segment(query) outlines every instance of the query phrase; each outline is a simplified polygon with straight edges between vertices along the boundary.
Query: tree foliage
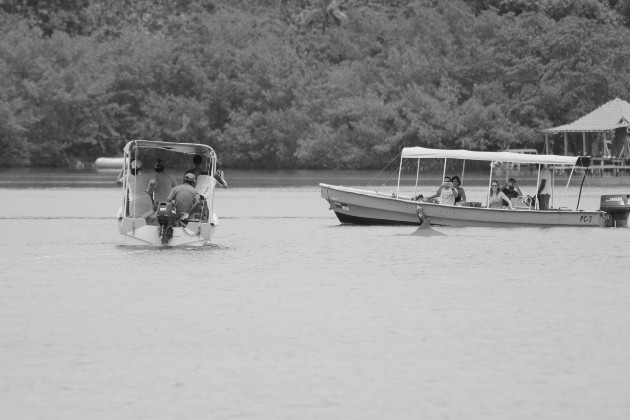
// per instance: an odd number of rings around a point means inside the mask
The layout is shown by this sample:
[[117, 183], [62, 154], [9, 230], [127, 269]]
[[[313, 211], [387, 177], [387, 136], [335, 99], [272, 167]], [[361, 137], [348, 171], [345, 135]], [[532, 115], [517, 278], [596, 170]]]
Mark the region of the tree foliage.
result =
[[540, 146], [542, 129], [572, 121], [614, 97], [630, 97], [629, 2], [618, 0], [454, 0], [449, 2], [400, 0], [267, 0], [254, 2], [243, 0], [115, 0], [107, 1], [0, 0], [0, 164], [5, 165], [72, 165], [76, 160], [89, 161], [101, 155], [117, 155], [125, 142], [135, 138], [207, 143], [215, 147], [224, 166], [250, 168], [378, 168], [389, 162], [404, 146], [417, 145], [484, 150]]

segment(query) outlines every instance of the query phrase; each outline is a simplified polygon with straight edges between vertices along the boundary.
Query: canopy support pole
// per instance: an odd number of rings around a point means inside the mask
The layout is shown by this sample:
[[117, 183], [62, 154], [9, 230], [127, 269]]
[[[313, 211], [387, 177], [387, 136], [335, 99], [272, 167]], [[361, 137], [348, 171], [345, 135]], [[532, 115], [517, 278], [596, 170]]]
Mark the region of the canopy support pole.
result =
[[578, 199], [576, 207], [576, 211], [579, 211], [579, 205], [581, 197], [583, 185], [585, 180], [588, 173], [588, 172], [586, 169], [581, 183], [579, 192], [578, 197]]
[[538, 168], [537, 179], [535, 197], [535, 209], [538, 210], [539, 208], [539, 201], [538, 190], [540, 186], [540, 176], [541, 166], [542, 165], [538, 164]]
[[[211, 201], [209, 209], [208, 221], [211, 225], [214, 225], [214, 205], [215, 191], [217, 182], [215, 180], [214, 176], [217, 171], [216, 163], [216, 155], [213, 153], [210, 164], [211, 168], [211, 180], [213, 181], [211, 184], [212, 188], [211, 189], [211, 198], [210, 196]], [[203, 209], [202, 211], [200, 220], [203, 220]], [[201, 229], [201, 222], [199, 225], [199, 233]], [[207, 199], [203, 201], [205, 201], [205, 205], [207, 205]]]
[[465, 166], [466, 161], [464, 158], [463, 163], [461, 175], [461, 181], [460, 186], [462, 185], [464, 180]]
[[550, 202], [549, 209], [552, 209], [553, 207], [554, 192], [555, 180], [555, 165], [552, 165], [551, 168], [550, 172], [551, 174], [551, 187]]
[[399, 168], [398, 178], [397, 187], [396, 198], [399, 194], [400, 186], [401, 175], [402, 169], [403, 157], [401, 156]]
[[128, 168], [130, 165], [130, 155], [125, 152], [123, 154], [123, 167], [122, 172], [123, 174], [122, 179], [123, 197], [122, 217], [128, 217], [127, 211], [129, 200], [129, 196], [128, 189], [127, 180], [129, 176], [128, 172]]
[[417, 193], [417, 189], [419, 177], [420, 157], [419, 159], [418, 157], [417, 164], [417, 169], [416, 180], [414, 190], [414, 197], [416, 197]]
[[443, 175], [442, 180], [443, 180], [446, 175], [446, 170], [447, 158], [445, 158], [444, 161]]
[[574, 167], [572, 167], [568, 181], [560, 203], [558, 207], [560, 208], [562, 205], [566, 196], [566, 194], [568, 190], [571, 179], [575, 169], [575, 165], [572, 166]]
[[486, 208], [489, 208], [489, 203], [492, 180], [493, 168], [494, 161], [491, 161], [490, 164], [490, 174], [488, 187], [488, 191], [486, 203]]
[[[134, 160], [137, 161], [138, 157], [138, 151], [139, 147], [137, 143], [137, 141], [134, 145]], [[134, 219], [137, 215], [136, 210], [137, 197], [134, 197], [133, 204], [133, 209]], [[138, 170], [136, 167], [134, 177], [138, 174]], [[131, 160], [130, 162], [130, 171], [131, 169]], [[137, 182], [137, 177], [136, 179], [136, 184]], [[134, 190], [134, 194], [135, 196], [135, 192]]]

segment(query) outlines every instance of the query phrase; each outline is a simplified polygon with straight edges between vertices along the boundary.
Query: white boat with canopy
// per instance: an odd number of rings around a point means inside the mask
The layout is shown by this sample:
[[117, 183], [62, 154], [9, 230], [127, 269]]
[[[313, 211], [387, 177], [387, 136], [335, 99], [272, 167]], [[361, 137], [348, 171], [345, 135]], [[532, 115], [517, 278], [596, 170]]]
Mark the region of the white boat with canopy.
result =
[[[220, 221], [214, 211], [215, 203], [214, 195], [217, 182], [217, 157], [215, 151], [209, 146], [202, 144], [165, 142], [145, 140], [132, 140], [124, 148], [124, 162], [131, 162], [122, 166], [122, 205], [119, 211], [119, 231], [124, 245], [157, 246], [201, 246], [211, 244], [215, 228]], [[193, 156], [198, 155], [202, 156], [202, 173], [197, 176], [194, 187], [200, 198], [200, 204], [195, 211], [190, 214], [188, 219], [183, 221], [172, 221], [170, 227], [160, 215], [160, 209], [166, 214], [167, 210], [175, 214], [165, 203], [155, 203], [158, 215], [155, 220], [143, 216], [144, 208], [135, 207], [143, 201], [134, 199], [130, 174], [135, 166], [134, 162], [148, 158], [163, 158], [171, 153]], [[168, 227], [172, 228], [165, 237]], [[188, 158], [187, 163], [192, 159]], [[222, 178], [218, 178], [221, 183]]]
[[[331, 208], [342, 223], [371, 224], [419, 224], [423, 221], [417, 214], [423, 214], [432, 225], [455, 226], [564, 226], [587, 227], [626, 226], [630, 207], [628, 203], [629, 195], [602, 196], [600, 209], [587, 211], [579, 209], [579, 194], [575, 210], [563, 206], [571, 179], [577, 168], [588, 168], [590, 164], [590, 157], [526, 154], [520, 153], [433, 149], [421, 147], [407, 147], [402, 150], [396, 193], [385, 194], [380, 192], [325, 184], [320, 184], [322, 198], [329, 202]], [[446, 164], [449, 159], [481, 161], [486, 161], [490, 163], [489, 191], [492, 180], [493, 168], [497, 163], [509, 163], [547, 165], [553, 168], [571, 168], [569, 179], [560, 204], [554, 208], [541, 210], [536, 199], [533, 204], [519, 205], [515, 209], [489, 208], [489, 199], [486, 207], [465, 205], [446, 205], [414, 200], [417, 188], [422, 159], [444, 159], [444, 175], [446, 175]], [[401, 173], [404, 159], [417, 159], [416, 183], [413, 195], [401, 195]], [[537, 186], [540, 181], [540, 167], [539, 165]]]

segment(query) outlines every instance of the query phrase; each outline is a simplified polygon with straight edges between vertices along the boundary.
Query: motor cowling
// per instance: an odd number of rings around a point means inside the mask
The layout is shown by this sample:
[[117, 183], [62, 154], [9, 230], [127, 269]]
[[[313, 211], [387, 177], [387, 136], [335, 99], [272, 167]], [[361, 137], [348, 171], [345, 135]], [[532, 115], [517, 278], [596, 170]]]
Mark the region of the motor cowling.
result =
[[161, 240], [162, 245], [167, 245], [173, 237], [173, 228], [177, 221], [177, 212], [173, 202], [159, 202], [156, 211], [156, 217], [159, 225], [158, 234]]
[[176, 209], [174, 205], [170, 202], [159, 202], [157, 206], [156, 217], [159, 222], [169, 222], [175, 220], [177, 215]]
[[628, 218], [630, 214], [630, 194], [615, 194], [613, 195], [602, 195], [600, 198], [600, 210], [608, 213], [611, 217], [611, 226], [620, 227], [628, 227]]

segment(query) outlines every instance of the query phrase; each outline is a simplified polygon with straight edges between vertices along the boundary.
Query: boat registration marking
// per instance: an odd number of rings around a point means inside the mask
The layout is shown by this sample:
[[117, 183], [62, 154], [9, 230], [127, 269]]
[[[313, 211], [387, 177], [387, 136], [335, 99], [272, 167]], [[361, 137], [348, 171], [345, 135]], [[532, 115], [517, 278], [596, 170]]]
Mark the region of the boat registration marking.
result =
[[429, 217], [459, 217], [463, 216], [464, 212], [461, 208], [453, 207], [432, 207], [430, 208], [425, 208], [425, 215]]
[[334, 203], [337, 208], [345, 211], [349, 211], [349, 208], [347, 204], [335, 201]]
[[583, 215], [581, 216], [580, 217], [580, 222], [586, 223], [590, 223], [592, 220], [592, 215]]
[[414, 213], [415, 215], [415, 209], [416, 205], [411, 204], [407, 203], [393, 201], [389, 201], [387, 202], [386, 203], [386, 207], [389, 207], [404, 211], [407, 213]]

